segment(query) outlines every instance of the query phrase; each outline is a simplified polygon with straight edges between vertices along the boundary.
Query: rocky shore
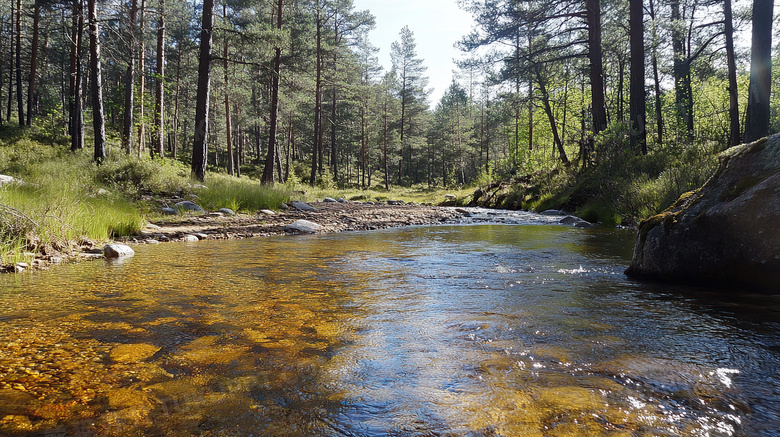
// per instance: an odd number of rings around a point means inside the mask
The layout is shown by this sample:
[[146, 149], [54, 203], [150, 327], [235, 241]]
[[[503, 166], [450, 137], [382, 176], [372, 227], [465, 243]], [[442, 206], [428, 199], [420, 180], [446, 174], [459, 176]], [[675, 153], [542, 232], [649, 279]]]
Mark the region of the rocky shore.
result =
[[[281, 211], [262, 210], [254, 214], [236, 214], [228, 210], [209, 212], [194, 208], [187, 210], [180, 209], [175, 216], [165, 216], [148, 224], [138, 235], [122, 239], [116, 242], [131, 247], [138, 244], [157, 244], [167, 242], [193, 242], [202, 240], [239, 239], [290, 234], [323, 233], [378, 230], [396, 227], [447, 224], [493, 223], [504, 224], [556, 224], [578, 227], [590, 227], [590, 223], [558, 211], [548, 211], [541, 214], [522, 211], [497, 210], [481, 208], [462, 208], [409, 204], [399, 201], [381, 203], [337, 201], [330, 199], [322, 202], [308, 203], [297, 201], [284, 206]], [[46, 269], [50, 266], [64, 262], [126, 256], [115, 253], [122, 248], [104, 246], [93, 241], [80, 241], [78, 245], [69, 250], [40, 254], [36, 254], [32, 263], [0, 266], [0, 272], [20, 272], [30, 269]]]

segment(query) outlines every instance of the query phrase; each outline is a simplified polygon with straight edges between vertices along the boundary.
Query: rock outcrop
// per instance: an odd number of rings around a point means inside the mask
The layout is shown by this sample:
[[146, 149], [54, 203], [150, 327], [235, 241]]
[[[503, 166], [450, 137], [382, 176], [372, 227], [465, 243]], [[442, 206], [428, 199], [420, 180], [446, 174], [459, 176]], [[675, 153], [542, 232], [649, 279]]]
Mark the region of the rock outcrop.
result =
[[684, 194], [672, 207], [662, 213], [644, 220], [639, 227], [632, 264], [625, 273], [632, 277], [721, 286], [736, 286], [747, 290], [780, 293], [780, 134], [751, 143], [731, 148], [721, 154], [719, 169], [705, 185], [696, 191]]

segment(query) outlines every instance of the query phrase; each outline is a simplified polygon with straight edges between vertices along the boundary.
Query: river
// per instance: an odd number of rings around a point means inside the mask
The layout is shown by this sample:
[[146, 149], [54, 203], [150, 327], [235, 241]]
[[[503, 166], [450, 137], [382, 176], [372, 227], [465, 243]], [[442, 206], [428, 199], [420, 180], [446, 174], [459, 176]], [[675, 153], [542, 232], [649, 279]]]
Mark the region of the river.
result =
[[96, 261], [57, 267], [49, 271], [0, 277], [0, 435], [90, 436], [95, 435], [474, 436], [780, 436], [780, 298], [741, 291], [737, 299], [722, 291], [630, 281], [622, 274], [631, 257], [634, 232], [545, 225], [487, 225], [415, 227], [383, 231], [138, 246], [135, 257], [120, 262]]

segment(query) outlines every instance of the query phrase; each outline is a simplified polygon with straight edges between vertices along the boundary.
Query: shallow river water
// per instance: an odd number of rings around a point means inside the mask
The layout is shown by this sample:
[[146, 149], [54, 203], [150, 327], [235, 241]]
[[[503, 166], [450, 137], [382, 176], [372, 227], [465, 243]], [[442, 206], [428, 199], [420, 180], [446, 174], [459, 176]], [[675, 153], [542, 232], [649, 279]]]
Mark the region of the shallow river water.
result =
[[710, 290], [634, 282], [622, 275], [631, 255], [634, 232], [533, 225], [482, 225], [408, 228], [374, 232], [139, 246], [135, 257], [120, 263], [100, 261], [57, 267], [50, 271], [0, 277], [0, 436], [172, 435], [483, 436], [780, 436], [780, 298], [745, 293], [738, 299]]

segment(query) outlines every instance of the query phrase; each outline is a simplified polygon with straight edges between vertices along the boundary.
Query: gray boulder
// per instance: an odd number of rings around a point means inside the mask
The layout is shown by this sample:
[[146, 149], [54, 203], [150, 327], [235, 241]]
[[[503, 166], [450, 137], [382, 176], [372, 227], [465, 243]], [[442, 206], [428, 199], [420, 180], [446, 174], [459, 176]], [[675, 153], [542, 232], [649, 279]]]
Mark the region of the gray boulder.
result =
[[114, 259], [132, 257], [135, 253], [133, 249], [126, 245], [120, 244], [109, 244], [103, 247], [103, 255], [108, 259]]
[[751, 143], [731, 148], [721, 154], [719, 169], [702, 188], [685, 194], [667, 210], [640, 223], [632, 262], [626, 273], [632, 277], [702, 284], [748, 286], [747, 290], [761, 290], [780, 293], [780, 134]]
[[323, 199], [323, 202], [328, 203], [337, 203], [337, 200], [330, 197], [327, 197]]
[[205, 214], [206, 211], [201, 207], [195, 203], [191, 201], [183, 201], [175, 204], [176, 209], [183, 211], [188, 211], [197, 213], [201, 214]]
[[299, 233], [312, 234], [323, 231], [324, 227], [316, 223], [306, 220], [298, 220], [286, 226], [284, 231], [292, 233]]
[[293, 201], [290, 205], [294, 208], [300, 210], [300, 211], [311, 212], [317, 212], [318, 210], [312, 206], [305, 202], [299, 201]]
[[218, 212], [219, 212], [229, 216], [233, 216], [237, 213], [231, 209], [227, 208], [222, 208], [217, 211]]
[[161, 211], [163, 215], [177, 215], [179, 212], [179, 210], [166, 206], [164, 207], [163, 207]]

